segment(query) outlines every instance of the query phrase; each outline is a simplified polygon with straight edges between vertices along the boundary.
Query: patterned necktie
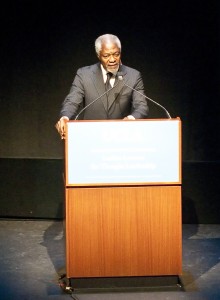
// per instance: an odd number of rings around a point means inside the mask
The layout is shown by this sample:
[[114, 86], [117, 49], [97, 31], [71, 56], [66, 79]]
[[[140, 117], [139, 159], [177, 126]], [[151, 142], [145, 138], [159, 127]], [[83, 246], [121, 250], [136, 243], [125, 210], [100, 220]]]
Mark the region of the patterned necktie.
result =
[[107, 74], [107, 79], [105, 85], [106, 91], [110, 89], [111, 87], [112, 89], [111, 83], [110, 85], [110, 80], [113, 74], [109, 72]]

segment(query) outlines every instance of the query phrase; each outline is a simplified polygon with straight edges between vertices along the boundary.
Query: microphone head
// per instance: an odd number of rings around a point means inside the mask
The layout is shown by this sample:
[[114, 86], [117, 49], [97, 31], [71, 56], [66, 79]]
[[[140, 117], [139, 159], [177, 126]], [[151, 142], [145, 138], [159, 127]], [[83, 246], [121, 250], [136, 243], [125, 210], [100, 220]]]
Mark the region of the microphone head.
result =
[[119, 80], [123, 80], [123, 73], [122, 72], [118, 72], [117, 75]]

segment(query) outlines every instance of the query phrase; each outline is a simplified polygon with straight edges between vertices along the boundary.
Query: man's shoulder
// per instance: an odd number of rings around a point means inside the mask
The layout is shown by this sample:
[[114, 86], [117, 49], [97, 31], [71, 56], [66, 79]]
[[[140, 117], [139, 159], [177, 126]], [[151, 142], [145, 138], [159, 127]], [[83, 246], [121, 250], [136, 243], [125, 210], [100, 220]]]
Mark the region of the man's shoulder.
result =
[[99, 64], [97, 63], [95, 64], [84, 66], [78, 69], [78, 72], [83, 73], [88, 73], [96, 71], [99, 67]]
[[134, 73], [132, 74], [136, 73], [136, 74], [140, 73], [140, 71], [136, 69], [125, 65], [121, 65], [120, 70], [121, 71], [127, 73]]

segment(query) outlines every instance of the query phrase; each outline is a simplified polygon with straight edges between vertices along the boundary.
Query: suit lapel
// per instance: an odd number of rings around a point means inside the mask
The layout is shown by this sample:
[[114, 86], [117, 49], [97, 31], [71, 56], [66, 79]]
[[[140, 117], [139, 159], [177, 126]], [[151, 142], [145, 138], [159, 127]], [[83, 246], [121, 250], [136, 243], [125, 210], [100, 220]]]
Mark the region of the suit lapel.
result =
[[122, 89], [124, 85], [124, 83], [126, 72], [124, 69], [123, 65], [121, 66], [120, 67], [119, 72], [122, 74], [123, 80], [119, 80], [116, 75], [115, 85], [114, 83], [115, 88], [114, 89], [110, 91], [108, 98], [108, 102], [109, 108], [110, 109], [114, 102], [120, 97], [120, 93], [122, 92]]
[[[94, 85], [96, 89], [98, 96], [100, 96], [105, 93], [105, 87], [103, 79], [103, 77], [100, 65], [98, 64], [97, 63], [96, 67], [93, 72], [93, 79]], [[103, 103], [106, 113], [107, 111], [107, 101], [108, 99], [106, 94], [105, 96], [101, 97], [100, 101]]]
[[118, 81], [118, 78], [115, 82], [114, 89], [109, 92], [108, 98], [108, 102], [109, 110], [113, 104], [117, 99], [119, 96], [123, 86], [123, 81]]

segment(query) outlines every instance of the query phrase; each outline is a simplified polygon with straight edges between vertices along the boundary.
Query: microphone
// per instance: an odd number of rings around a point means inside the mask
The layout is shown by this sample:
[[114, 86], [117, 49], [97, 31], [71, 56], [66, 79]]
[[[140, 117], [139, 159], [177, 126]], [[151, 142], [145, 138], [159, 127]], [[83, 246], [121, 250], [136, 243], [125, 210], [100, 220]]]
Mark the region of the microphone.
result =
[[80, 116], [83, 111], [84, 111], [98, 100], [108, 93], [110, 91], [116, 87], [123, 78], [120, 74], [118, 77], [118, 79], [119, 79], [117, 83], [112, 87], [110, 88], [98, 97], [96, 98], [82, 109], [80, 111], [77, 115], [74, 120], [77, 120], [79, 116]]
[[[166, 109], [166, 108], [162, 106], [162, 105], [150, 98], [145, 95], [137, 90], [128, 85], [124, 82], [124, 87], [125, 86], [126, 86], [134, 91], [138, 93], [155, 104], [164, 110], [168, 118], [171, 119], [171, 117], [169, 113]], [[118, 78], [121, 82], [122, 80], [124, 81], [121, 72], [118, 72]]]

